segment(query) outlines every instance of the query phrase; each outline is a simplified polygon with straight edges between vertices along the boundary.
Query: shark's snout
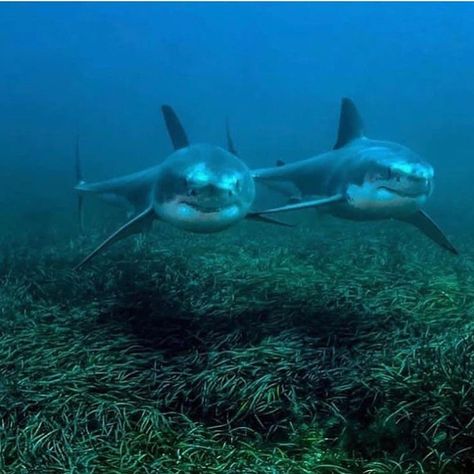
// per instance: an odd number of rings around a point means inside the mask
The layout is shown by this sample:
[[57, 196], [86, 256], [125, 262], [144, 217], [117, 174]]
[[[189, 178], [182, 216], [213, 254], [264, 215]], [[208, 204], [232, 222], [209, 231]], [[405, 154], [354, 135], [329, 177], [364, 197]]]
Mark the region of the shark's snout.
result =
[[197, 183], [187, 182], [187, 190], [181, 201], [186, 203], [197, 209], [202, 209], [203, 212], [208, 212], [214, 210], [218, 210], [231, 205], [239, 205], [241, 200], [239, 194], [240, 186], [240, 182], [237, 178], [233, 180], [226, 180], [223, 182], [216, 181], [203, 183], [201, 182]]
[[240, 184], [238, 179], [236, 179], [235, 182], [222, 184], [220, 183], [211, 183], [201, 184], [189, 183], [187, 184], [188, 190], [187, 194], [191, 196], [214, 197], [224, 198], [228, 197], [237, 196]]

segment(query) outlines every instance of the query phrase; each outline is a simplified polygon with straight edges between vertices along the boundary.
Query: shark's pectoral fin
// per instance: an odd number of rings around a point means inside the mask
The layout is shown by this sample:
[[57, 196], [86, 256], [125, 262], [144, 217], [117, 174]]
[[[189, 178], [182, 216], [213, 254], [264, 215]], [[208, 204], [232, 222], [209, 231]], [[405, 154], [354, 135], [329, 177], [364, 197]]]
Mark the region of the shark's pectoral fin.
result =
[[281, 221], [267, 216], [265, 216], [257, 212], [252, 212], [248, 214], [247, 214], [245, 218], [251, 220], [253, 220], [259, 222], [277, 225], [287, 227], [295, 227], [295, 225], [284, 222]]
[[246, 218], [288, 227], [294, 227], [294, 225], [285, 223], [267, 216], [267, 214], [277, 213], [312, 208], [318, 208], [343, 202], [347, 199], [343, 194], [339, 194], [326, 198], [322, 198], [322, 199], [306, 201], [293, 204], [289, 204], [281, 207], [269, 209], [261, 211], [249, 213]]
[[111, 235], [92, 252], [88, 255], [77, 265], [73, 268], [76, 270], [80, 268], [94, 257], [116, 242], [137, 233], [145, 232], [150, 229], [152, 222], [155, 217], [155, 214], [153, 208], [149, 208], [130, 220]]
[[281, 207], [263, 210], [258, 212], [258, 214], [267, 214], [285, 212], [305, 209], [312, 208], [318, 208], [332, 205], [339, 204], [346, 201], [346, 198], [344, 194], [338, 194], [333, 196], [325, 198], [314, 200], [309, 200], [301, 202], [294, 204], [289, 204]]
[[412, 215], [406, 218], [399, 219], [403, 221], [411, 224], [418, 228], [418, 229], [440, 246], [457, 255], [460, 254], [443, 232], [431, 218], [423, 211], [419, 210], [419, 211]]

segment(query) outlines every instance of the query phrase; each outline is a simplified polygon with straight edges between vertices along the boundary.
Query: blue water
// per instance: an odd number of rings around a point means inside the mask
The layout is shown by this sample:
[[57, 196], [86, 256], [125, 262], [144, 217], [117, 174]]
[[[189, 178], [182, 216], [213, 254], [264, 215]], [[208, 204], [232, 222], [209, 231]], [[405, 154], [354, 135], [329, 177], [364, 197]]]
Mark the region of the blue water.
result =
[[[474, 232], [474, 3], [339, 3], [335, 4], [275, 3], [168, 3], [0, 3], [0, 474], [89, 473], [263, 473], [337, 472], [474, 473], [474, 402]], [[430, 237], [461, 255], [451, 254], [405, 223], [338, 220], [309, 209], [298, 215], [284, 214], [280, 220], [297, 224], [290, 229], [246, 221], [215, 235], [186, 233], [160, 222], [152, 235], [118, 243], [79, 271], [71, 270], [126, 219], [124, 214], [85, 196], [86, 234], [79, 233], [75, 187], [75, 146], [78, 135], [85, 179], [95, 181], [133, 172], [161, 162], [173, 150], [160, 111], [162, 103], [174, 106], [192, 141], [225, 145], [225, 122], [228, 117], [240, 158], [253, 168], [300, 160], [331, 149], [335, 143], [341, 97], [352, 97], [363, 118], [367, 136], [403, 143], [435, 167], [435, 190], [425, 208], [452, 241], [453, 248], [429, 226]], [[227, 176], [227, 197], [241, 187], [242, 177]], [[144, 206], [134, 221], [147, 230], [150, 214]], [[428, 186], [426, 166], [413, 185]], [[188, 181], [180, 175], [172, 201]], [[222, 207], [210, 200], [202, 214]], [[369, 179], [389, 170], [380, 168], [364, 175]], [[179, 209], [194, 212], [192, 198]]]
[[192, 140], [224, 143], [224, 117], [229, 116], [240, 155], [251, 166], [271, 165], [278, 158], [290, 161], [305, 158], [332, 147], [335, 137], [341, 96], [353, 97], [363, 115], [369, 136], [394, 140], [412, 147], [435, 166], [438, 185], [431, 205], [454, 210], [456, 223], [463, 215], [463, 204], [474, 196], [469, 184], [474, 174], [474, 113], [474, 5], [468, 4], [142, 4], [0, 4], [0, 201], [4, 209], [67, 209], [74, 204], [72, 162], [75, 135], [80, 134], [87, 178], [97, 179], [130, 172], [156, 163], [172, 151], [159, 111], [161, 103], [171, 103], [179, 113]]

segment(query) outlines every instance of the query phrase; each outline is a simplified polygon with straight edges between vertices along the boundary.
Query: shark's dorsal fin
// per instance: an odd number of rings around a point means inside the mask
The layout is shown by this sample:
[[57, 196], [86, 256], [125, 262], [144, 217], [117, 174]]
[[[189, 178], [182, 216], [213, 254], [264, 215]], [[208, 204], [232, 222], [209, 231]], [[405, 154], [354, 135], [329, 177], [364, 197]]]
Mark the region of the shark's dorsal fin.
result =
[[174, 149], [177, 150], [189, 146], [189, 141], [187, 137], [186, 133], [180, 121], [172, 107], [168, 105], [162, 105], [162, 113], [164, 118], [168, 133], [172, 142]]
[[155, 217], [154, 209], [151, 207], [134, 217], [112, 234], [93, 251], [82, 260], [73, 270], [78, 270], [95, 256], [116, 242], [134, 234], [140, 233], [150, 228], [151, 224]]
[[238, 153], [234, 144], [230, 131], [230, 127], [228, 118], [226, 118], [226, 131], [227, 143], [227, 147], [228, 151], [238, 157]]
[[283, 160], [279, 159], [276, 162], [276, 166], [278, 167], [285, 166], [286, 164]]
[[351, 99], [347, 98], [343, 98], [341, 104], [339, 124], [338, 134], [336, 144], [334, 145], [334, 149], [338, 149], [343, 147], [355, 139], [360, 138], [364, 136], [363, 129], [363, 121], [355, 105]]

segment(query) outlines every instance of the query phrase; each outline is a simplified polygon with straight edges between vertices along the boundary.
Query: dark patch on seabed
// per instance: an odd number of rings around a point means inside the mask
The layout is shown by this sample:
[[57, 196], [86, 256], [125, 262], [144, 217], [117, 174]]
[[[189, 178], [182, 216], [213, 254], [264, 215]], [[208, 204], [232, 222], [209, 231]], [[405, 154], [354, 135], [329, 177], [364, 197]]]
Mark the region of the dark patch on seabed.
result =
[[391, 224], [355, 225], [330, 221], [271, 232], [258, 224], [244, 223], [234, 230], [210, 237], [184, 234], [162, 226], [147, 238], [123, 243], [80, 273], [70, 269], [101, 236], [68, 238], [69, 228], [25, 234], [21, 241], [6, 238], [2, 241], [0, 344], [1, 369], [0, 376], [0, 472], [5, 473], [317, 473], [469, 473], [474, 471], [474, 330], [473, 236], [464, 236], [460, 259], [445, 253], [414, 231]]

